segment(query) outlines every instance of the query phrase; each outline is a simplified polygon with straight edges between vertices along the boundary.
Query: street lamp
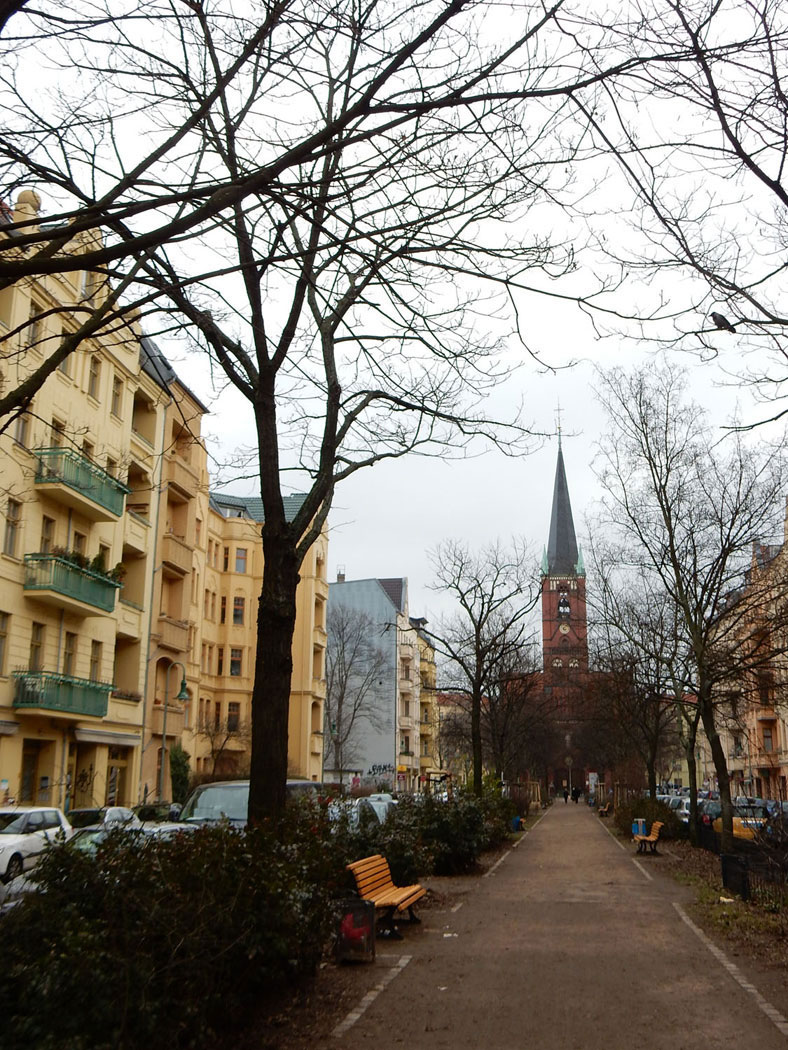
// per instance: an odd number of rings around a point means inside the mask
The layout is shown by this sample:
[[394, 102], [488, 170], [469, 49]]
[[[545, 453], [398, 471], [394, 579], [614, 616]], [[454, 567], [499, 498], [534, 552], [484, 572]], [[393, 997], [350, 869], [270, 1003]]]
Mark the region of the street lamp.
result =
[[165, 693], [162, 726], [162, 746], [158, 785], [157, 802], [163, 802], [163, 790], [167, 749], [167, 719], [169, 683], [170, 671], [176, 666], [181, 668], [182, 678], [180, 689], [176, 697], [178, 701], [183, 702], [189, 699], [186, 681], [184, 664], [174, 661], [169, 664], [165, 673]]

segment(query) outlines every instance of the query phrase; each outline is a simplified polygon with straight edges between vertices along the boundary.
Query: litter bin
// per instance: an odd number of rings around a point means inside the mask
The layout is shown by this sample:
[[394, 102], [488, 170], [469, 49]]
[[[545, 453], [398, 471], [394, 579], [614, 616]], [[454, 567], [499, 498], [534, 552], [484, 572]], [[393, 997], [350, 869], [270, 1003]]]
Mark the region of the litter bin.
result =
[[721, 854], [721, 870], [723, 887], [738, 895], [744, 901], [749, 900], [749, 882], [746, 858], [737, 855]]
[[632, 836], [640, 834], [646, 835], [646, 820], [643, 818], [634, 818], [632, 824]]
[[338, 961], [366, 961], [373, 962], [375, 958], [375, 906], [373, 902], [355, 898], [338, 901], [338, 918], [336, 955]]

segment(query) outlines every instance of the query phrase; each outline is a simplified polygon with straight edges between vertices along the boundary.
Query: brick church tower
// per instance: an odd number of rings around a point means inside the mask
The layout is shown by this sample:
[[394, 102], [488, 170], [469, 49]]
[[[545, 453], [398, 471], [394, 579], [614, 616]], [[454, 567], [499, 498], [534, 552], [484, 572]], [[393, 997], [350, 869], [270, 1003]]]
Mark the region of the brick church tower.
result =
[[570, 719], [577, 712], [588, 671], [588, 658], [585, 573], [582, 556], [577, 544], [560, 438], [560, 433], [548, 545], [543, 555], [541, 592], [542, 598], [543, 667], [545, 684], [554, 696], [556, 708], [561, 715]]

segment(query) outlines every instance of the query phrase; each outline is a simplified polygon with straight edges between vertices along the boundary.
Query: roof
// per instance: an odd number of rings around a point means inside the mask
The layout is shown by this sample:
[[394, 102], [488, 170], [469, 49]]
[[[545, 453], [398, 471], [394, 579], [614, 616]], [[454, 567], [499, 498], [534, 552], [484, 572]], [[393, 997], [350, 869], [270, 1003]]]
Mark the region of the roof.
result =
[[[265, 518], [262, 499], [258, 497], [241, 497], [212, 492], [210, 496], [210, 506], [224, 517], [242, 517], [258, 522], [264, 522]], [[307, 498], [307, 493], [297, 493], [283, 496], [285, 516], [288, 523], [293, 520]]]
[[178, 383], [205, 413], [209, 410], [178, 376], [156, 343], [147, 336], [142, 336], [140, 340], [140, 365], [143, 371], [148, 375], [164, 390], [169, 394], [171, 385]]
[[407, 592], [407, 580], [404, 578], [389, 578], [387, 579], [378, 579], [378, 582], [399, 612], [404, 612], [404, 608]]
[[577, 544], [562, 450], [559, 442], [548, 545], [543, 565], [543, 574], [552, 576], [563, 575], [584, 575], [583, 562]]

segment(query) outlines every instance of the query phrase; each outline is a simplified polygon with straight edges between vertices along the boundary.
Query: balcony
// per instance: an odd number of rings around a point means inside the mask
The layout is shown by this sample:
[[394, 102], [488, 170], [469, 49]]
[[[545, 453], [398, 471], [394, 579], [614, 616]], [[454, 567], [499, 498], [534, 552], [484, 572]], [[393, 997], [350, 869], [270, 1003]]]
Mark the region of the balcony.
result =
[[65, 558], [55, 555], [34, 553], [25, 555], [25, 574], [24, 591], [37, 600], [79, 615], [87, 616], [114, 611], [117, 590], [121, 587], [119, 582], [103, 574], [80, 567]]
[[129, 489], [74, 449], [54, 448], [41, 448], [34, 451], [39, 463], [34, 483], [45, 488], [48, 495], [93, 521], [111, 521], [119, 517], [123, 512], [124, 499]]
[[193, 547], [182, 538], [169, 531], [162, 539], [161, 558], [165, 573], [171, 576], [183, 577], [191, 572]]
[[175, 494], [179, 495], [184, 502], [193, 498], [198, 494], [199, 480], [198, 473], [181, 457], [176, 454], [172, 453], [166, 458], [165, 477], [171, 489], [176, 490]]
[[761, 706], [756, 709], [756, 718], [758, 722], [773, 722], [777, 720], [777, 715], [774, 709], [769, 706]]
[[35, 709], [79, 717], [89, 716], [100, 718], [106, 717], [109, 693], [112, 689], [112, 684], [81, 679], [66, 675], [43, 672], [19, 671], [13, 673], [14, 681], [13, 707], [19, 709]]
[[187, 652], [189, 648], [189, 625], [187, 621], [176, 620], [164, 615], [160, 615], [158, 621], [159, 646], [177, 652]]
[[124, 546], [141, 555], [147, 553], [150, 543], [150, 522], [146, 519], [132, 510], [127, 504], [123, 542]]
[[144, 611], [138, 604], [121, 598], [118, 604], [117, 611], [116, 636], [121, 639], [140, 641], [143, 633]]
[[399, 680], [399, 685], [400, 693], [407, 693], [409, 694], [413, 692], [414, 684], [413, 680], [409, 678], [401, 677]]
[[413, 729], [414, 725], [414, 719], [409, 715], [400, 715], [399, 722], [400, 728], [405, 729]]
[[[184, 712], [182, 707], [175, 707], [168, 703], [167, 708], [167, 721], [166, 730], [168, 738], [172, 737], [181, 738], [184, 727]], [[162, 736], [164, 727], [164, 704], [156, 702], [151, 712], [151, 733], [156, 736]]]

